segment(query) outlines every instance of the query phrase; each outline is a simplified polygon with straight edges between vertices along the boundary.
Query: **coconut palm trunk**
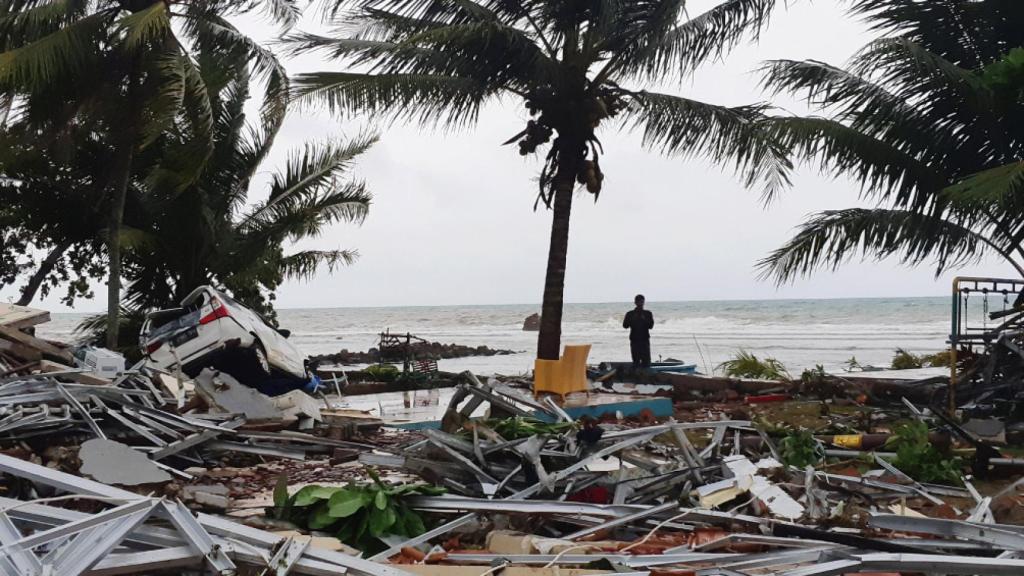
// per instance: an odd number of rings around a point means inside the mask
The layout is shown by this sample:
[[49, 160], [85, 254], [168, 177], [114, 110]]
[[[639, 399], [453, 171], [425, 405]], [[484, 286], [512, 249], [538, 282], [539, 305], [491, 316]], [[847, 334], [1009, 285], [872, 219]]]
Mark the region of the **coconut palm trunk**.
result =
[[784, 152], [762, 128], [763, 105], [723, 107], [679, 96], [649, 92], [643, 87], [689, 76], [701, 63], [720, 59], [746, 38], [757, 38], [778, 0], [731, 0], [719, 2], [701, 14], [687, 14], [685, 0], [599, 2], [463, 0], [444, 2], [433, 0], [327, 0], [339, 36], [298, 32], [285, 38], [295, 54], [324, 50], [349, 69], [308, 73], [297, 76], [295, 98], [347, 115], [416, 122], [428, 126], [463, 127], [475, 125], [484, 106], [510, 96], [525, 105], [530, 117], [523, 129], [504, 143], [517, 146], [520, 156], [543, 158], [535, 206], [553, 210], [552, 224], [537, 352], [540, 359], [558, 360], [561, 344], [561, 325], [571, 207], [577, 180], [597, 199], [603, 190], [600, 162], [605, 149], [596, 131], [603, 126], [642, 133], [644, 146], [671, 155], [700, 155], [735, 166], [749, 186], [763, 181], [769, 195], [788, 179], [790, 166]]
[[538, 337], [538, 359], [555, 360], [560, 359], [561, 333], [565, 277], [571, 212], [575, 179], [570, 162], [563, 162], [563, 166], [558, 176], [553, 204], [553, 214], [540, 329]]
[[120, 238], [131, 168], [134, 156], [135, 139], [133, 130], [127, 130], [118, 155], [112, 180], [113, 186], [107, 233], [107, 242], [109, 263], [108, 274], [107, 307], [107, 323], [106, 344], [109, 349], [114, 350], [118, 348], [122, 264]]

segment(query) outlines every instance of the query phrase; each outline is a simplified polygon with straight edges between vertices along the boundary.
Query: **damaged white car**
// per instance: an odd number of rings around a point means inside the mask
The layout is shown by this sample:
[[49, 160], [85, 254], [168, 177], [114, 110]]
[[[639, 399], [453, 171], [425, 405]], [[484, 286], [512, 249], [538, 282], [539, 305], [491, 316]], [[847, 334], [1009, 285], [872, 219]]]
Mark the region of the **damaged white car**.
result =
[[183, 372], [194, 377], [205, 367], [212, 367], [229, 373], [240, 379], [264, 380], [270, 378], [292, 377], [308, 381], [306, 357], [287, 340], [290, 332], [273, 328], [258, 314], [211, 286], [201, 286], [188, 295], [178, 308], [155, 311], [148, 314], [140, 334], [140, 345], [150, 366], [172, 372], [180, 366]]

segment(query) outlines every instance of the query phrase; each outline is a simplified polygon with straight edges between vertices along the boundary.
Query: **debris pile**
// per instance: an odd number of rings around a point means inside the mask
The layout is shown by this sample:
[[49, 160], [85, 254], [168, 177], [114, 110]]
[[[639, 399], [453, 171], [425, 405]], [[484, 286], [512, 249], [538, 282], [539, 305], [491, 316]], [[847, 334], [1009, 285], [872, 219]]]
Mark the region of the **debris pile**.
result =
[[[25, 333], [25, 313], [0, 315], [0, 334], [0, 565], [0, 574], [279, 574], [406, 576], [562, 575], [569, 574], [821, 576], [862, 572], [949, 574], [1024, 574], [1024, 483], [1005, 480], [1023, 462], [1013, 457], [1002, 421], [956, 419], [938, 404], [891, 398], [856, 382], [823, 388], [823, 378], [785, 384], [668, 374], [668, 396], [642, 397], [592, 391], [562, 400], [535, 397], [522, 380], [461, 376], [436, 422], [400, 422], [344, 408], [340, 388], [266, 396], [227, 373], [205, 368], [194, 380], [136, 365], [109, 379], [75, 363], [66, 348]], [[663, 405], [674, 415], [664, 418], [645, 407]], [[383, 406], [384, 394], [367, 399]], [[625, 410], [630, 401], [644, 410]]]

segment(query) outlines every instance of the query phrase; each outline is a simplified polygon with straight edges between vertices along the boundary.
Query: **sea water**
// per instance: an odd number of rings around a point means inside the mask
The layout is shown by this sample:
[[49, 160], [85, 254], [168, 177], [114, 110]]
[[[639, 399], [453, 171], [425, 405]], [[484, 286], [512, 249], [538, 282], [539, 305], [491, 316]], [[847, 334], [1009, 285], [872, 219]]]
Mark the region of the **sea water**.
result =
[[[919, 298], [668, 302], [650, 302], [646, 307], [654, 313], [656, 325], [651, 333], [653, 359], [676, 359], [696, 364], [702, 372], [709, 372], [741, 348], [760, 357], [775, 357], [794, 375], [820, 364], [830, 370], [839, 370], [853, 357], [862, 365], [888, 366], [897, 347], [916, 353], [933, 353], [945, 348], [950, 328], [950, 299], [946, 297]], [[280, 309], [279, 325], [292, 331], [291, 341], [307, 354], [327, 354], [342, 350], [363, 351], [377, 346], [380, 332], [409, 333], [431, 341], [514, 350], [514, 355], [441, 360], [440, 369], [452, 371], [471, 370], [480, 374], [517, 374], [530, 371], [535, 356], [537, 333], [522, 331], [524, 318], [540, 310], [539, 305], [464, 306], [306, 309]], [[623, 316], [633, 305], [625, 303], [567, 304], [564, 310], [562, 344], [592, 344], [590, 362], [629, 361], [628, 332], [622, 328]], [[68, 341], [84, 315], [54, 313], [52, 322], [40, 327], [40, 335]], [[993, 311], [1003, 303], [992, 301]]]

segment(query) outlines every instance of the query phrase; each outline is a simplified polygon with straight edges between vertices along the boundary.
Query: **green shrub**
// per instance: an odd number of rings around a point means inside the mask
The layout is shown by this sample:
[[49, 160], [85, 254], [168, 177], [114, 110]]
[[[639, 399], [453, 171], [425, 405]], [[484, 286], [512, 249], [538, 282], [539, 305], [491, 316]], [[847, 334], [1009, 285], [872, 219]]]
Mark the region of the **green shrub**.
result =
[[828, 374], [822, 365], [818, 364], [814, 369], [806, 369], [802, 372], [800, 380], [804, 385], [814, 385], [823, 383], [828, 380]]
[[923, 355], [916, 355], [902, 348], [898, 348], [892, 361], [892, 369], [897, 370], [922, 368], [923, 367], [950, 367], [952, 362], [952, 353], [948, 350], [941, 351], [933, 354]]
[[530, 437], [536, 435], [552, 435], [561, 434], [574, 428], [577, 424], [570, 422], [561, 422], [551, 423], [528, 417], [516, 417], [480, 420], [480, 423], [493, 430], [506, 440], [511, 440]]
[[397, 367], [389, 364], [382, 364], [370, 366], [365, 369], [365, 373], [378, 382], [393, 382], [397, 380], [401, 373]]
[[722, 363], [718, 367], [726, 376], [737, 378], [747, 378], [773, 380], [788, 380], [790, 376], [783, 365], [776, 359], [770, 357], [762, 360], [753, 354], [740, 349], [733, 358]]
[[922, 357], [914, 354], [902, 348], [898, 348], [895, 352], [895, 354], [891, 363], [891, 369], [896, 370], [915, 369], [924, 367], [924, 361]]
[[445, 493], [443, 489], [425, 484], [385, 485], [371, 468], [368, 472], [374, 482], [367, 484], [350, 484], [344, 487], [304, 486], [289, 497], [286, 477], [282, 476], [274, 490], [274, 507], [267, 510], [268, 517], [292, 522], [307, 529], [330, 532], [343, 542], [365, 552], [374, 552], [385, 548], [379, 537], [393, 535], [411, 538], [425, 532], [426, 528], [421, 516], [404, 503], [404, 497], [416, 495], [437, 495]]
[[929, 355], [923, 356], [922, 361], [930, 367], [940, 367], [949, 368], [952, 364], [952, 354], [950, 350], [945, 350]]
[[896, 459], [891, 463], [898, 469], [915, 480], [922, 482], [961, 485], [961, 460], [955, 457], [947, 458], [935, 448], [929, 440], [929, 430], [927, 425], [919, 421], [914, 421], [895, 428], [894, 434], [886, 443], [886, 448], [896, 451]]
[[810, 431], [803, 430], [789, 434], [779, 442], [779, 454], [784, 464], [802, 469], [808, 466], [815, 466], [821, 462], [824, 453], [819, 444]]
[[863, 367], [856, 358], [857, 357], [853, 356], [844, 363], [844, 370], [847, 372], [852, 372], [857, 371], [862, 369]]

